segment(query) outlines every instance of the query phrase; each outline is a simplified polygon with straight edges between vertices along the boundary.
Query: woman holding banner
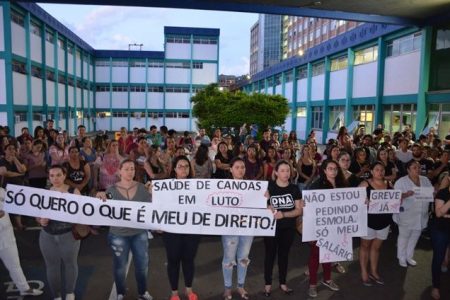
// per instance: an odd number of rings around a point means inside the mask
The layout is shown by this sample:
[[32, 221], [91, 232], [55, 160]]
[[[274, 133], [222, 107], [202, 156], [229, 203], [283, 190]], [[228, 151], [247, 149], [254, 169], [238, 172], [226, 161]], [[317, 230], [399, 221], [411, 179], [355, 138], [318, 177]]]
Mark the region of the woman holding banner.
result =
[[[126, 272], [130, 250], [133, 256], [136, 281], [139, 295], [138, 299], [147, 300], [151, 300], [152, 296], [148, 293], [147, 288], [148, 266], [149, 262], [148, 249], [148, 232], [144, 229], [140, 229], [121, 227], [110, 227], [108, 238], [108, 243], [113, 253], [114, 275], [118, 300], [123, 299], [126, 291]], [[136, 169], [134, 161], [130, 159], [124, 159], [119, 166], [119, 176], [120, 180], [104, 192], [98, 192], [97, 197], [103, 200], [112, 199], [126, 201], [151, 202], [151, 196], [145, 185], [134, 180]]]
[[[237, 289], [242, 299], [249, 299], [249, 296], [247, 292], [244, 288], [247, 270], [250, 261], [248, 257], [253, 241], [253, 236], [237, 236], [227, 235], [222, 237], [222, 242], [224, 254], [222, 264], [222, 268], [224, 280], [225, 291], [223, 296], [224, 300], [228, 300], [232, 299], [232, 292], [231, 294], [232, 284], [233, 268], [236, 264], [237, 266], [238, 288]], [[243, 181], [246, 169], [244, 160], [239, 157], [234, 157], [230, 163], [230, 171], [233, 179]]]
[[[77, 261], [80, 245], [80, 240], [76, 240], [72, 233], [73, 224], [65, 222], [46, 219], [48, 218], [36, 218], [37, 222], [42, 226], [39, 239], [39, 245], [45, 262], [47, 274], [47, 278], [53, 298], [61, 300], [62, 287], [64, 286], [66, 294], [65, 297], [66, 300], [72, 300], [76, 298], [74, 293], [76, 282], [78, 275], [78, 266]], [[51, 190], [63, 193], [70, 193], [80, 195], [79, 190], [70, 186], [65, 183], [66, 175], [66, 171], [61, 165], [54, 165], [49, 168], [49, 178], [51, 185]], [[61, 274], [61, 264], [64, 263], [64, 274]], [[64, 278], [64, 283], [63, 285], [60, 278]]]
[[[380, 285], [384, 285], [384, 280], [379, 276], [378, 271], [379, 252], [383, 241], [387, 239], [392, 218], [392, 214], [387, 213], [385, 214], [368, 214], [368, 223], [367, 236], [361, 238], [361, 242], [359, 252], [359, 257], [361, 270], [362, 282], [364, 286], [372, 286], [371, 280]], [[367, 191], [367, 198], [370, 199], [371, 190], [381, 190], [392, 189], [391, 185], [385, 177], [385, 166], [383, 162], [377, 161], [370, 166], [371, 178], [362, 182], [359, 186], [361, 187], [365, 187]], [[367, 268], [370, 260], [370, 274]]]
[[12, 280], [19, 290], [21, 296], [40, 296], [43, 292], [40, 290], [30, 288], [21, 266], [20, 263], [19, 255], [13, 229], [9, 216], [3, 209], [3, 203], [5, 196], [5, 190], [0, 187], [0, 255], [0, 259], [4, 264]]
[[277, 220], [275, 237], [264, 237], [265, 251], [264, 270], [265, 284], [264, 293], [267, 298], [271, 295], [272, 283], [272, 275], [275, 258], [278, 257], [279, 280], [280, 288], [285, 294], [292, 294], [293, 290], [286, 285], [286, 278], [287, 272], [289, 251], [293, 242], [296, 230], [296, 218], [302, 214], [301, 195], [297, 185], [291, 183], [291, 164], [285, 160], [279, 160], [276, 164], [274, 169], [275, 181], [269, 181], [268, 190], [269, 197], [268, 202], [268, 207], [274, 212], [274, 218]]
[[[340, 167], [337, 162], [331, 159], [324, 160], [321, 166], [319, 178], [310, 185], [310, 190], [319, 189], [332, 189], [345, 187], [349, 186]], [[309, 283], [309, 296], [314, 298], [317, 297], [317, 275], [319, 264], [319, 248], [316, 244], [316, 242], [310, 242], [311, 250], [308, 265], [310, 278]], [[335, 282], [331, 280], [331, 263], [322, 263], [323, 273], [323, 279], [321, 283], [333, 291], [338, 291], [339, 287]]]
[[[180, 265], [182, 266], [187, 296], [189, 300], [198, 300], [198, 296], [193, 292], [192, 287], [195, 266], [194, 262], [200, 240], [200, 235], [190, 234], [181, 234], [164, 232], [162, 236], [166, 251], [167, 257], [167, 271], [172, 292], [170, 300], [180, 300], [178, 292], [178, 286]], [[186, 156], [179, 156], [174, 159], [170, 178], [181, 179], [187, 179], [193, 177], [190, 161]]]
[[408, 264], [416, 267], [417, 263], [413, 258], [415, 247], [423, 229], [427, 227], [429, 202], [416, 200], [414, 190], [415, 188], [432, 187], [432, 185], [428, 178], [420, 175], [421, 169], [420, 162], [413, 159], [409, 161], [406, 165], [408, 175], [402, 177], [396, 181], [394, 188], [402, 191], [402, 203], [400, 209], [400, 213], [392, 215], [394, 220], [398, 225], [399, 233], [397, 243], [397, 257], [399, 261], [399, 265], [406, 268]]

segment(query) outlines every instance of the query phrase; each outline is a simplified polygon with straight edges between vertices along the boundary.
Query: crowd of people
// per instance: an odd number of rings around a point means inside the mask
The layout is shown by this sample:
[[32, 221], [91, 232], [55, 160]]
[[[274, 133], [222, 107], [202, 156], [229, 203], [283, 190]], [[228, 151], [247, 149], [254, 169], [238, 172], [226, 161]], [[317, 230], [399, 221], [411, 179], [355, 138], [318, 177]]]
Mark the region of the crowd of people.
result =
[[[344, 126], [339, 129], [336, 139], [330, 139], [324, 147], [318, 144], [313, 130], [303, 145], [298, 140], [295, 132], [273, 131], [268, 127], [258, 133], [255, 125], [248, 129], [245, 123], [236, 136], [216, 128], [209, 137], [204, 128], [194, 135], [187, 131], [180, 135], [164, 126], [151, 126], [150, 130], [135, 128], [130, 131], [122, 127], [116, 138], [104, 133], [89, 137], [83, 125], [78, 126], [76, 136], [71, 138], [64, 132], [56, 131], [53, 120], [48, 120], [45, 127], [37, 126], [31, 135], [29, 128], [22, 128], [22, 135], [15, 137], [10, 135], [8, 127], [0, 127], [0, 166], [1, 184], [4, 189], [8, 183], [96, 197], [106, 201], [118, 200], [151, 202], [151, 181], [160, 179], [219, 178], [269, 181], [267, 196], [267, 205], [277, 221], [275, 237], [264, 237], [264, 294], [269, 297], [272, 291], [273, 266], [277, 259], [279, 287], [284, 293], [290, 294], [294, 291], [287, 285], [288, 257], [296, 232], [301, 234], [303, 202], [302, 191], [306, 189], [331, 189], [345, 187], [365, 187], [368, 197], [371, 190], [396, 189], [402, 192], [400, 212], [396, 214], [368, 214], [368, 235], [360, 238], [359, 257], [362, 285], [367, 286], [386, 284], [377, 268], [382, 245], [394, 227], [398, 227], [397, 257], [400, 267], [415, 266], [414, 251], [418, 240], [425, 229], [430, 234], [433, 249], [431, 298], [440, 299], [440, 273], [447, 270], [450, 235], [450, 136], [440, 139], [432, 127], [427, 134], [416, 138], [409, 125], [404, 131], [391, 134], [378, 127], [373, 133], [365, 133], [362, 126], [352, 136]], [[73, 236], [73, 224], [38, 217], [37, 221], [42, 227], [39, 244], [45, 262], [50, 290], [54, 299], [73, 299], [78, 272], [77, 263], [80, 241]], [[107, 241], [113, 254], [113, 271], [118, 300], [123, 298], [126, 291], [125, 280], [126, 268], [129, 252], [133, 254], [139, 299], [152, 299], [147, 289], [147, 277], [149, 264], [148, 247], [148, 231], [121, 227], [110, 227]], [[194, 291], [195, 259], [201, 235], [163, 232], [162, 236], [167, 256], [167, 273], [171, 289], [170, 300], [179, 300], [179, 274], [181, 266], [184, 277], [185, 292], [189, 300], [195, 300], [199, 297]], [[242, 299], [249, 299], [249, 294], [244, 287], [253, 237], [241, 236], [222, 236], [223, 258], [224, 300], [232, 299], [233, 269], [237, 269], [237, 291]], [[12, 225], [5, 211], [0, 210], [0, 255], [11, 275], [23, 295], [38, 295], [39, 291], [31, 289], [26, 283], [20, 264], [11, 227], [22, 231], [27, 225], [19, 215], [12, 216]], [[311, 250], [306, 273], [309, 277], [309, 297], [317, 297], [319, 249], [315, 242], [309, 242]], [[340, 287], [331, 279], [331, 271], [335, 266], [339, 272], [347, 272], [341, 264], [323, 263], [323, 285], [336, 292]], [[435, 202], [431, 205], [416, 200], [413, 190], [418, 187], [435, 187]], [[61, 262], [66, 266], [61, 276]], [[284, 196], [283, 206], [277, 199]], [[90, 228], [91, 233], [96, 233], [96, 228]]]

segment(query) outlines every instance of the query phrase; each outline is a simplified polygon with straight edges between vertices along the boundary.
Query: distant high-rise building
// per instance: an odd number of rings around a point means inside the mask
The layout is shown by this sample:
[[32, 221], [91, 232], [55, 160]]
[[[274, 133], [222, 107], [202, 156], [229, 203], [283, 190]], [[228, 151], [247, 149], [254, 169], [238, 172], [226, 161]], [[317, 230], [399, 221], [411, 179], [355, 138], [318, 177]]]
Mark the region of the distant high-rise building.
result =
[[252, 26], [251, 33], [251, 45], [250, 74], [252, 75], [281, 61], [282, 37], [282, 16], [278, 15], [274, 15], [260, 14], [258, 22]]
[[363, 23], [351, 21], [323, 19], [308, 17], [283, 16], [283, 26], [282, 43], [283, 47], [282, 60], [286, 59], [296, 55], [301, 55], [307, 50], [332, 38], [338, 35], [346, 32]]

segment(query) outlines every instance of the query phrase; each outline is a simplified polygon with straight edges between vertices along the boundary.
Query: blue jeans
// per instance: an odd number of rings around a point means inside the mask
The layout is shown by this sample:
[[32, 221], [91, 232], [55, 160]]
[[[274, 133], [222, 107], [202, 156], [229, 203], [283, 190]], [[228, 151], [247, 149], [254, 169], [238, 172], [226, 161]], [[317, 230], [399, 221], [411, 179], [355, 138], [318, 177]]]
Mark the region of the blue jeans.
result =
[[148, 240], [147, 231], [131, 236], [121, 236], [110, 233], [108, 235], [108, 243], [112, 250], [113, 254], [114, 277], [116, 286], [117, 294], [124, 295], [126, 290], [126, 284], [125, 286], [127, 265], [130, 249], [134, 258], [135, 277], [137, 282], [138, 292], [141, 295], [145, 294], [147, 287], [147, 280], [149, 259], [148, 252]]
[[432, 284], [434, 288], [440, 288], [441, 278], [441, 265], [445, 258], [446, 250], [449, 245], [450, 241], [450, 233], [442, 230], [438, 229], [434, 223], [431, 227], [431, 236], [433, 252], [432, 263]]
[[[224, 256], [223, 257], [222, 266], [224, 281], [224, 285], [226, 289], [232, 289], [232, 282], [233, 268], [236, 264], [237, 266], [238, 287], [244, 287], [247, 270], [250, 261], [248, 257], [251, 247], [253, 240], [253, 236], [222, 236], [222, 240]], [[237, 260], [240, 263], [236, 263]]]

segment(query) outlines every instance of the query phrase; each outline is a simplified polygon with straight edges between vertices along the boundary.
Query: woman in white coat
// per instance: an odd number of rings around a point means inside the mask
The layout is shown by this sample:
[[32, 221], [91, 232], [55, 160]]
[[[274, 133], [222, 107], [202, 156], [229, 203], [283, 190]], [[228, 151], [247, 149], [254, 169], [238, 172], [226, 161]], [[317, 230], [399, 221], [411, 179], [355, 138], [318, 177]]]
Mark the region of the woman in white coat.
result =
[[405, 176], [398, 179], [394, 186], [394, 189], [402, 191], [402, 203], [400, 209], [400, 213], [392, 215], [394, 220], [398, 225], [399, 231], [397, 246], [397, 256], [400, 266], [405, 267], [409, 265], [416, 267], [417, 263], [413, 258], [415, 247], [423, 229], [427, 227], [429, 202], [417, 200], [414, 194], [414, 188], [421, 187], [432, 187], [432, 185], [428, 178], [424, 176], [420, 176], [421, 169], [420, 162], [411, 159], [406, 165], [408, 175]]
[[8, 214], [3, 211], [3, 204], [5, 193], [4, 189], [0, 187], [0, 258], [9, 272], [11, 278], [17, 287], [21, 296], [40, 296], [44, 291], [30, 288], [30, 287], [25, 277], [21, 267], [18, 251], [12, 225]]

